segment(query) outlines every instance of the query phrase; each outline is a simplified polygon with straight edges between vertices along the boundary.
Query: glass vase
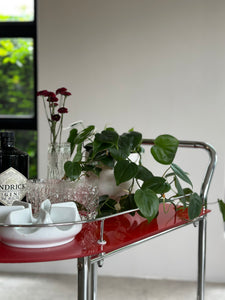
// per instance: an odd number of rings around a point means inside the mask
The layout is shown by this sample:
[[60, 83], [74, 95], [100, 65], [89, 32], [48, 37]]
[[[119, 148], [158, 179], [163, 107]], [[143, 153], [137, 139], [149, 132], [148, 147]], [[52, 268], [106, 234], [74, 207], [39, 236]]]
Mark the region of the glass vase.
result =
[[47, 175], [47, 179], [61, 179], [63, 178], [65, 173], [64, 168], [64, 163], [69, 160], [70, 160], [70, 143], [57, 143], [53, 144], [49, 144], [48, 151], [48, 160]]

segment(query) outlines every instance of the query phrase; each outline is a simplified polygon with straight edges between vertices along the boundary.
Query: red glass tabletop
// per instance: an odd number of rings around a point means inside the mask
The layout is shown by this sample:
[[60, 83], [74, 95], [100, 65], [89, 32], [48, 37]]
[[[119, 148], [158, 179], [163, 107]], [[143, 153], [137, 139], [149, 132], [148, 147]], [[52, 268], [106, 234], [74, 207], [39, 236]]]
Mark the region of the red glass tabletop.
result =
[[[63, 245], [55, 247], [43, 248], [24, 248], [10, 247], [0, 242], [0, 263], [19, 263], [40, 262], [61, 260], [70, 259], [88, 256], [96, 256], [102, 252], [107, 253], [145, 239], [174, 228], [190, 223], [187, 216], [187, 211], [175, 211], [173, 206], [166, 205], [165, 208], [160, 204], [159, 214], [155, 220], [149, 222], [136, 213], [133, 217], [129, 214], [126, 214], [107, 219], [105, 220], [104, 231], [104, 239], [107, 243], [105, 245], [101, 245], [97, 242], [100, 238], [100, 223], [99, 221], [83, 224], [83, 228], [73, 241]], [[204, 214], [209, 211], [202, 213]]]

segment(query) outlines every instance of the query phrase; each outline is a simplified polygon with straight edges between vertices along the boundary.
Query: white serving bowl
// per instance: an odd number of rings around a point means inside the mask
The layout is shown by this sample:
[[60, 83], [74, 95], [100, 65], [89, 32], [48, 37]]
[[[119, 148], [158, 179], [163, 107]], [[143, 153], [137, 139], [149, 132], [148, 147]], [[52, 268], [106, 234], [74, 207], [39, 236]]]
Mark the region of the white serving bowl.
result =
[[0, 227], [0, 236], [1, 242], [14, 247], [31, 248], [41, 248], [58, 246], [72, 241], [76, 235], [81, 231], [82, 224], [66, 225], [39, 227], [35, 225], [40, 224], [49, 224], [81, 221], [75, 202], [71, 202], [51, 204], [49, 200], [45, 200], [41, 205], [40, 211], [38, 217], [33, 217], [32, 212], [31, 205], [26, 203], [22, 206], [18, 205], [6, 207], [0, 207], [0, 222], [6, 224], [14, 224], [19, 225], [32, 224], [34, 227]]

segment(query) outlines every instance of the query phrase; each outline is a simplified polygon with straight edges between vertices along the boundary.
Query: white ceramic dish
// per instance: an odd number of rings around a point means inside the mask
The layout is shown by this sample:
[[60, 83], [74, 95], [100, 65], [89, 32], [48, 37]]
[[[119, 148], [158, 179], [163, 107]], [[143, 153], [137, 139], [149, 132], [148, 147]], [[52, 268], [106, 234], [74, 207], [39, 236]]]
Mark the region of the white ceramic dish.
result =
[[[82, 225], [80, 224], [75, 224], [75, 225], [44, 227], [0, 227], [0, 238], [1, 242], [14, 247], [31, 248], [41, 248], [58, 246], [72, 241], [76, 235], [81, 231]], [[7, 224], [16, 224], [20, 225], [27, 224], [47, 224], [80, 221], [80, 217], [75, 202], [68, 202], [53, 204], [51, 205], [50, 200], [45, 200], [41, 205], [39, 214], [36, 218], [32, 214], [31, 204], [25, 202], [21, 207], [21, 202], [11, 206], [4, 206], [0, 207], [0, 223]]]

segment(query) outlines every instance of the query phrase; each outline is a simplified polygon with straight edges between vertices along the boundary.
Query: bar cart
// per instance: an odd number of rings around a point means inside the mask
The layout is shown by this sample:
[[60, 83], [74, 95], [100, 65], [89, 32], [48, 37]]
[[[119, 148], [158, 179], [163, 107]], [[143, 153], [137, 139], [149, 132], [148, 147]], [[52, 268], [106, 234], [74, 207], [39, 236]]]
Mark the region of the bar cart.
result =
[[[207, 215], [209, 211], [206, 207], [198, 218], [189, 221], [186, 211], [176, 211], [173, 206], [166, 205], [166, 212], [164, 207], [160, 205], [158, 217], [149, 223], [149, 222], [136, 213], [132, 216], [130, 215], [133, 210], [92, 220], [84, 221], [80, 221], [83, 227], [80, 233], [76, 236], [74, 240], [66, 244], [55, 247], [26, 249], [8, 246], [0, 242], [0, 263], [25, 263], [53, 261], [71, 259], [77, 258], [78, 283], [77, 300], [97, 300], [97, 267], [103, 266], [103, 261], [108, 257], [152, 239], [172, 231], [188, 225], [198, 224], [198, 267], [197, 290], [197, 300], [204, 300], [205, 269], [206, 249]], [[203, 142], [189, 141], [179, 141], [179, 147], [205, 150], [209, 155], [209, 162], [207, 166], [202, 185], [200, 195], [204, 203], [206, 202], [210, 184], [216, 164], [216, 153], [212, 146]], [[60, 226], [73, 225], [70, 223], [59, 223], [55, 224], [39, 224], [34, 226]], [[23, 226], [33, 226], [31, 225], [22, 225], [14, 224], [12, 225], [0, 224], [0, 228], [12, 226], [18, 227]], [[144, 145], [153, 145], [154, 140], [148, 139], [142, 141]]]

